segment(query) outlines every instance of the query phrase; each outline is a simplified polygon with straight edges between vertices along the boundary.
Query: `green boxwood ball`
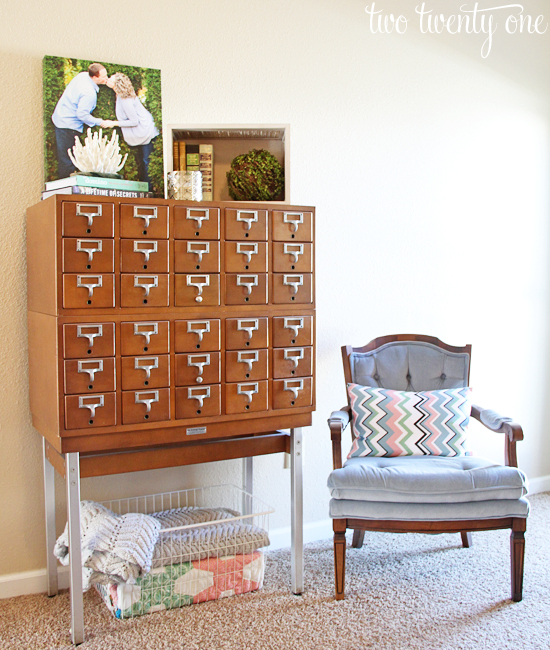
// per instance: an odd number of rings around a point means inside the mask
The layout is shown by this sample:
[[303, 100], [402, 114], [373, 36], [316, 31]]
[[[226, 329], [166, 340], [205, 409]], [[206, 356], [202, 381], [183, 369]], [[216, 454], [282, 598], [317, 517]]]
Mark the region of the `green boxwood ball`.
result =
[[274, 155], [264, 149], [255, 149], [245, 154], [235, 157], [227, 174], [228, 187], [231, 198], [238, 201], [267, 201], [274, 200], [284, 189], [284, 172], [283, 168]]

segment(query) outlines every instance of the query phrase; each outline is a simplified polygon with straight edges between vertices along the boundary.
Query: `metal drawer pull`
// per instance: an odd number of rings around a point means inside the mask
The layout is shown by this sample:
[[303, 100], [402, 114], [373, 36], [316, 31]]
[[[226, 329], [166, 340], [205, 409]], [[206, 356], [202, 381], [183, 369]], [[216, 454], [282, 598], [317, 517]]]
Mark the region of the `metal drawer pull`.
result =
[[201, 263], [203, 258], [203, 254], [209, 254], [210, 250], [210, 242], [187, 242], [187, 253], [196, 254], [198, 258], [197, 262]]
[[[247, 331], [249, 341], [252, 338], [253, 332], [259, 329], [259, 319], [248, 319], [240, 320], [240, 318], [237, 322], [237, 329], [241, 331]], [[252, 323], [252, 325], [249, 324]]]
[[[151, 410], [151, 405], [154, 403], [159, 402], [159, 390], [154, 390], [156, 391], [135, 392], [135, 404], [141, 403], [146, 405], [146, 411], [148, 414]], [[142, 397], [144, 395], [154, 395], [150, 398]]]
[[158, 217], [157, 210], [157, 206], [146, 207], [138, 206], [134, 206], [133, 218], [140, 218], [144, 220], [145, 224], [144, 223], [145, 229], [149, 227], [151, 219], [155, 219]]
[[303, 224], [304, 217], [304, 213], [294, 212], [285, 212], [283, 218], [284, 222], [292, 224], [292, 228], [295, 233], [298, 230], [299, 224]]
[[[288, 391], [292, 392], [295, 401], [298, 397], [298, 392], [304, 389], [304, 384], [303, 379], [293, 379], [291, 380], [284, 380], [284, 391]], [[290, 384], [295, 384], [294, 386]]]
[[284, 349], [284, 359], [287, 360], [292, 361], [294, 369], [297, 368], [300, 360], [304, 359], [304, 348], [291, 348], [289, 349]]
[[[83, 216], [87, 217], [88, 221], [88, 226], [92, 227], [94, 218], [102, 216], [102, 205], [92, 204], [76, 204], [76, 216]], [[92, 210], [91, 212], [88, 210]]]
[[188, 321], [187, 326], [187, 333], [194, 333], [198, 335], [198, 341], [202, 342], [204, 334], [210, 332], [210, 321]]
[[[199, 229], [202, 227], [202, 222], [205, 220], [209, 220], [209, 209], [187, 208], [186, 219], [195, 220], [196, 222], [196, 228]], [[192, 215], [191, 212], [202, 212], [202, 216]]]
[[[252, 401], [252, 396], [258, 393], [258, 383], [257, 382], [250, 384], [238, 384], [237, 389], [237, 393], [241, 395], [246, 395], [249, 405]], [[252, 389], [246, 389], [247, 387], [250, 388], [252, 385]]]
[[104, 369], [103, 360], [78, 360], [78, 373], [87, 373], [89, 376], [89, 382], [93, 383], [96, 371], [102, 372]]
[[[102, 287], [102, 275], [95, 276], [91, 276], [77, 275], [77, 287], [82, 287], [88, 289], [88, 296], [90, 299], [93, 295], [94, 289]], [[97, 282], [87, 282], [93, 279]]]
[[[93, 347], [95, 337], [99, 337], [103, 336], [103, 327], [101, 323], [97, 325], [77, 325], [77, 338], [87, 338], [90, 347]], [[91, 332], [86, 333], [85, 330], [91, 330]]]
[[303, 285], [303, 275], [283, 275], [283, 284], [288, 286], [292, 286], [294, 295], [298, 292], [298, 287]]
[[259, 361], [259, 354], [258, 349], [254, 351], [238, 351], [237, 355], [238, 357], [238, 362], [242, 363], [246, 363], [248, 366], [248, 371], [251, 372], [252, 370], [252, 364]]
[[[258, 222], [258, 211], [245, 211], [237, 210], [237, 214], [236, 221], [246, 222], [246, 230], [250, 230], [252, 222]], [[242, 216], [244, 215], [253, 215], [251, 216]]]
[[[204, 403], [204, 399], [210, 397], [210, 386], [204, 387], [188, 387], [188, 399], [196, 399], [199, 403], [199, 407], [203, 409]], [[196, 393], [196, 391], [206, 391], [203, 393]]]
[[134, 369], [140, 369], [145, 371], [147, 380], [150, 379], [151, 371], [153, 369], [158, 369], [159, 365], [159, 361], [158, 357], [135, 357]]
[[298, 337], [298, 330], [304, 327], [304, 317], [284, 317], [284, 328], [292, 330], [295, 338]]
[[237, 243], [236, 248], [237, 254], [241, 254], [246, 256], [246, 262], [248, 265], [251, 261], [251, 256], [254, 254], [258, 254], [258, 243]]
[[104, 395], [97, 395], [95, 396], [79, 396], [79, 408], [86, 408], [90, 410], [90, 417], [94, 419], [96, 408], [104, 406]]
[[144, 255], [144, 260], [147, 264], [149, 261], [150, 254], [158, 252], [158, 241], [134, 241], [133, 251]]
[[88, 262], [92, 262], [94, 253], [98, 252], [102, 252], [102, 240], [82, 240], [78, 239], [76, 243], [76, 252], [84, 252], [88, 254]]
[[[195, 286], [198, 290], [198, 294], [195, 298], [195, 302], [202, 302], [203, 300], [202, 296], [203, 288], [211, 285], [210, 284], [209, 275], [196, 276], [188, 275], [187, 278], [187, 286]], [[202, 277], [203, 281], [200, 280]]]
[[142, 287], [145, 291], [145, 296], [149, 296], [150, 288], [158, 288], [158, 276], [137, 276], [137, 274], [134, 278], [134, 287]]
[[[142, 322], [140, 323], [134, 323], [134, 335], [139, 335], [144, 337], [148, 346], [150, 343], [150, 339], [151, 335], [158, 335], [158, 323], [148, 323]], [[151, 329], [143, 331], [140, 329], [146, 327]]]
[[297, 264], [298, 260], [298, 256], [304, 254], [304, 244], [292, 243], [284, 243], [284, 254], [292, 255], [292, 262]]
[[252, 287], [258, 286], [258, 275], [237, 275], [237, 283], [236, 281], [237, 286], [243, 286], [247, 288], [247, 295], [250, 295], [252, 291]]
[[[188, 357], [188, 367], [193, 367], [193, 366], [198, 368], [198, 376], [196, 379], [196, 383], [202, 383], [203, 379], [202, 375], [203, 375], [205, 365], [210, 365], [210, 354], [193, 355], [189, 354]], [[203, 361], [198, 361], [195, 359], [201, 359], [202, 357]]]

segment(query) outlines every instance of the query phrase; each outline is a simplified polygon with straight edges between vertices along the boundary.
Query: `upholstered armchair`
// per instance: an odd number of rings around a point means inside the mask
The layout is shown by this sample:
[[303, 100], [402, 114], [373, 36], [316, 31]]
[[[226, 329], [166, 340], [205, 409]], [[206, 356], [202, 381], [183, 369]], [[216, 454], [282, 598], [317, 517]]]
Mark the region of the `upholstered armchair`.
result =
[[[332, 413], [329, 420], [333, 451], [333, 470], [327, 481], [331, 494], [330, 515], [333, 520], [336, 599], [344, 599], [346, 541], [346, 529], [354, 529], [352, 547], [362, 547], [365, 531], [435, 533], [460, 533], [463, 547], [472, 545], [472, 531], [511, 529], [511, 574], [512, 600], [522, 600], [524, 545], [524, 535], [529, 508], [526, 477], [517, 467], [516, 442], [523, 439], [522, 428], [507, 418], [468, 403], [471, 346], [452, 347], [432, 337], [417, 335], [395, 335], [375, 339], [362, 348], [342, 347], [345, 380], [348, 387], [348, 406]], [[467, 454], [462, 434], [471, 410], [471, 416], [493, 431], [504, 434], [505, 462], [504, 466]], [[342, 434], [351, 419], [352, 456], [342, 465]]]

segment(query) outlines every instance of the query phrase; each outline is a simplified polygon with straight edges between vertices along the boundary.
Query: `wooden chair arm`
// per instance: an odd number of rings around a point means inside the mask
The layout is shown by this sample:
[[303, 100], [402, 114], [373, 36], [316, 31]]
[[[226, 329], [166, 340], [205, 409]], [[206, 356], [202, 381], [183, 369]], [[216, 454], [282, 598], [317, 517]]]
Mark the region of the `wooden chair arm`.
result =
[[342, 467], [341, 442], [342, 433], [350, 421], [350, 406], [345, 406], [341, 408], [341, 410], [332, 412], [327, 422], [329, 426], [331, 434], [333, 457], [333, 468], [338, 469]]
[[509, 466], [517, 467], [517, 459], [516, 442], [525, 439], [521, 425], [512, 421], [511, 418], [501, 416], [492, 410], [482, 408], [472, 404], [471, 416], [489, 429], [497, 433], [502, 433], [506, 435], [505, 450], [505, 463]]

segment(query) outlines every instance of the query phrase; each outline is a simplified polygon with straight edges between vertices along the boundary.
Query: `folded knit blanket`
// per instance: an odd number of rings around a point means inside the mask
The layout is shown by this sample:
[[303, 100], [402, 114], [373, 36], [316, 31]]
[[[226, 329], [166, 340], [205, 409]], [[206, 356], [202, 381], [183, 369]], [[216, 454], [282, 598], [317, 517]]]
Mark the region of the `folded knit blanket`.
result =
[[[234, 521], [163, 533], [161, 529], [223, 520], [241, 516], [238, 512], [224, 508], [179, 508], [148, 515], [133, 513], [119, 516], [100, 504], [89, 501], [82, 501], [80, 510], [81, 518], [81, 536], [84, 592], [93, 584], [126, 583], [133, 584], [137, 578], [150, 571], [151, 567], [164, 566], [173, 563], [189, 562], [215, 555], [228, 555], [250, 553], [263, 546], [270, 545], [266, 531], [256, 526]], [[69, 565], [68, 524], [54, 547], [54, 555], [65, 565]]]

